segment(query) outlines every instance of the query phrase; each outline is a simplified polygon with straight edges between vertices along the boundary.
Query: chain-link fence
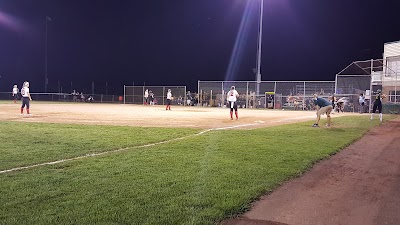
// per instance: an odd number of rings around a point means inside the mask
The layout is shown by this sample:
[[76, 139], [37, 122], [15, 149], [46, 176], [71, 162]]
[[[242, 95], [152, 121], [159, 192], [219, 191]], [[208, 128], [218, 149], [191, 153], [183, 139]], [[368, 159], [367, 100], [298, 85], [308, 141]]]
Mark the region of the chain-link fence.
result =
[[[47, 101], [70, 102], [84, 102], [107, 103], [121, 103], [124, 101], [123, 100], [122, 96], [114, 95], [92, 94], [75, 94], [77, 95], [66, 93], [31, 93], [31, 96], [34, 101]], [[0, 92], [0, 100], [13, 100], [12, 92]], [[22, 95], [18, 94], [18, 99], [20, 99]]]
[[[400, 71], [400, 57], [389, 57], [384, 60], [381, 59], [377, 60], [357, 61], [352, 63], [336, 75], [336, 96], [346, 99], [347, 105], [357, 112], [371, 112], [373, 104], [378, 92], [386, 95], [388, 97], [383, 99], [383, 109], [384, 113], [392, 113], [400, 111], [400, 77], [398, 74]], [[360, 106], [359, 100], [361, 93], [365, 98], [365, 107]]]
[[145, 95], [146, 89], [148, 92], [148, 103], [156, 105], [165, 105], [167, 101], [166, 100], [166, 96], [169, 89], [170, 89], [173, 97], [172, 104], [175, 105], [187, 105], [187, 97], [186, 86], [124, 86], [124, 104], [146, 104]]
[[226, 106], [226, 95], [233, 85], [239, 94], [238, 102], [238, 106], [242, 108], [260, 108], [283, 109], [306, 110], [310, 110], [312, 106], [311, 96], [316, 93], [320, 96], [328, 98], [330, 96], [335, 92], [335, 81], [278, 81], [274, 82], [268, 81], [262, 81], [259, 86], [260, 86], [259, 93], [256, 93], [257, 81], [198, 81], [199, 105], [203, 106], [222, 107]]

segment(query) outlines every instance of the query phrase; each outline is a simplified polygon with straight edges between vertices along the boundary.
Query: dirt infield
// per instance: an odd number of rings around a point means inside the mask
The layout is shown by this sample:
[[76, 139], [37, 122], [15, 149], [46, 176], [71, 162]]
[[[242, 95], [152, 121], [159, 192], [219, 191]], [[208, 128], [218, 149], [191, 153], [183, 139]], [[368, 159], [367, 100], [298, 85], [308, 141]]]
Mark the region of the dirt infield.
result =
[[37, 122], [60, 123], [90, 124], [113, 125], [141, 126], [144, 127], [186, 127], [207, 129], [234, 126], [243, 127], [241, 128], [252, 127], [269, 126], [311, 120], [315, 120], [315, 111], [295, 111], [271, 110], [239, 109], [239, 120], [231, 121], [229, 115], [229, 109], [221, 108], [185, 107], [172, 106], [171, 111], [167, 110], [162, 106], [122, 105], [124, 104], [102, 104], [80, 103], [46, 103], [31, 101], [31, 110], [32, 116], [20, 116], [20, 104], [0, 104], [0, 120], [5, 121], [18, 121]]
[[284, 184], [271, 194], [263, 197], [260, 201], [256, 202], [251, 210], [239, 218], [223, 222], [223, 225], [344, 225], [381, 225], [386, 224], [391, 225], [400, 224], [400, 118], [398, 118], [372, 130], [360, 140], [329, 159], [318, 164], [310, 171], [303, 176]]

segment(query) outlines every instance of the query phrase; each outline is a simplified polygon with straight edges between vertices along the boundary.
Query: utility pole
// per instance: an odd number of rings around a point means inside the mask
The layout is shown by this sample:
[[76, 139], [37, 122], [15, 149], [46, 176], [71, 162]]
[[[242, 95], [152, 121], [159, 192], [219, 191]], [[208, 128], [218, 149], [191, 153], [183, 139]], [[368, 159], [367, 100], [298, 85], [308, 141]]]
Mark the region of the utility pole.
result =
[[46, 16], [45, 21], [45, 93], [47, 93], [48, 79], [48, 22], [50, 22], [52, 21], [50, 17], [48, 16]]

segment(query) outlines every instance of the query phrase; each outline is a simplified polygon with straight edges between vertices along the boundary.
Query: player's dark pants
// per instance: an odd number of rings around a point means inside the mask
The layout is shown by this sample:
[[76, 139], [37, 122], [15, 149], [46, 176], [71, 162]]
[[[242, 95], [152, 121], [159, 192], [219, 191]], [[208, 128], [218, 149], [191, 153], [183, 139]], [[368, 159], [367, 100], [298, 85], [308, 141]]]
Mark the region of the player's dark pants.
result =
[[24, 108], [26, 106], [27, 109], [29, 109], [30, 105], [30, 101], [29, 97], [22, 97], [22, 104], [21, 108]]
[[380, 102], [375, 102], [373, 106], [372, 114], [373, 113], [375, 113], [378, 108], [379, 113], [382, 113], [382, 103]]
[[233, 110], [237, 111], [237, 103], [235, 102], [229, 101], [229, 103], [230, 111], [234, 111]]
[[13, 98], [14, 96], [14, 101], [18, 100], [18, 94], [14, 94], [14, 95]]

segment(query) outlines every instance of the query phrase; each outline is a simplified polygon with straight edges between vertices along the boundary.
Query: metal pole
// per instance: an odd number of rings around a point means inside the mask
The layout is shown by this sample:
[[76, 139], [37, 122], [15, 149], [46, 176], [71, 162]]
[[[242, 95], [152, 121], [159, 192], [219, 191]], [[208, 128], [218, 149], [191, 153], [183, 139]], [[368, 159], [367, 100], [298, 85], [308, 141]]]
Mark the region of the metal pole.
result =
[[223, 107], [225, 101], [225, 97], [224, 94], [225, 96], [224, 91], [224, 83], [222, 80], [221, 85], [221, 89], [222, 87], [221, 94], [222, 92], [221, 97], [221, 107]]
[[45, 21], [45, 93], [47, 93], [48, 76], [47, 71], [47, 67], [48, 61], [47, 63], [48, 58], [47, 54], [47, 50], [48, 46], [47, 48], [48, 37], [47, 39], [48, 33], [48, 22], [49, 18], [50, 17], [46, 16]]
[[249, 101], [249, 82], [246, 82], [246, 108], [249, 108], [249, 103], [248, 105]]
[[[274, 109], [276, 109], [276, 99], [277, 93], [276, 86], [277, 88], [277, 83], [275, 80], [274, 85]], [[282, 105], [282, 100], [281, 103], [281, 108], [283, 108]]]
[[[373, 64], [373, 59], [371, 59], [371, 68], [370, 83], [370, 95], [369, 108], [368, 112], [371, 112], [372, 100], [373, 100], [372, 97], [373, 94], [372, 87], [373, 89], [372, 80]], [[374, 113], [373, 111], [372, 113]]]
[[306, 82], [304, 82], [303, 96], [302, 103], [302, 110], [304, 110], [305, 101], [306, 91]]
[[124, 84], [124, 100], [123, 98], [124, 104], [126, 104], [126, 100], [125, 102], [126, 98], [126, 87]]
[[257, 86], [256, 88], [257, 96], [259, 95], [261, 78], [261, 56], [262, 38], [262, 33], [263, 15], [263, 0], [261, 0], [260, 7], [260, 12], [259, 31], [258, 42], [257, 67], [257, 74], [256, 76]]

